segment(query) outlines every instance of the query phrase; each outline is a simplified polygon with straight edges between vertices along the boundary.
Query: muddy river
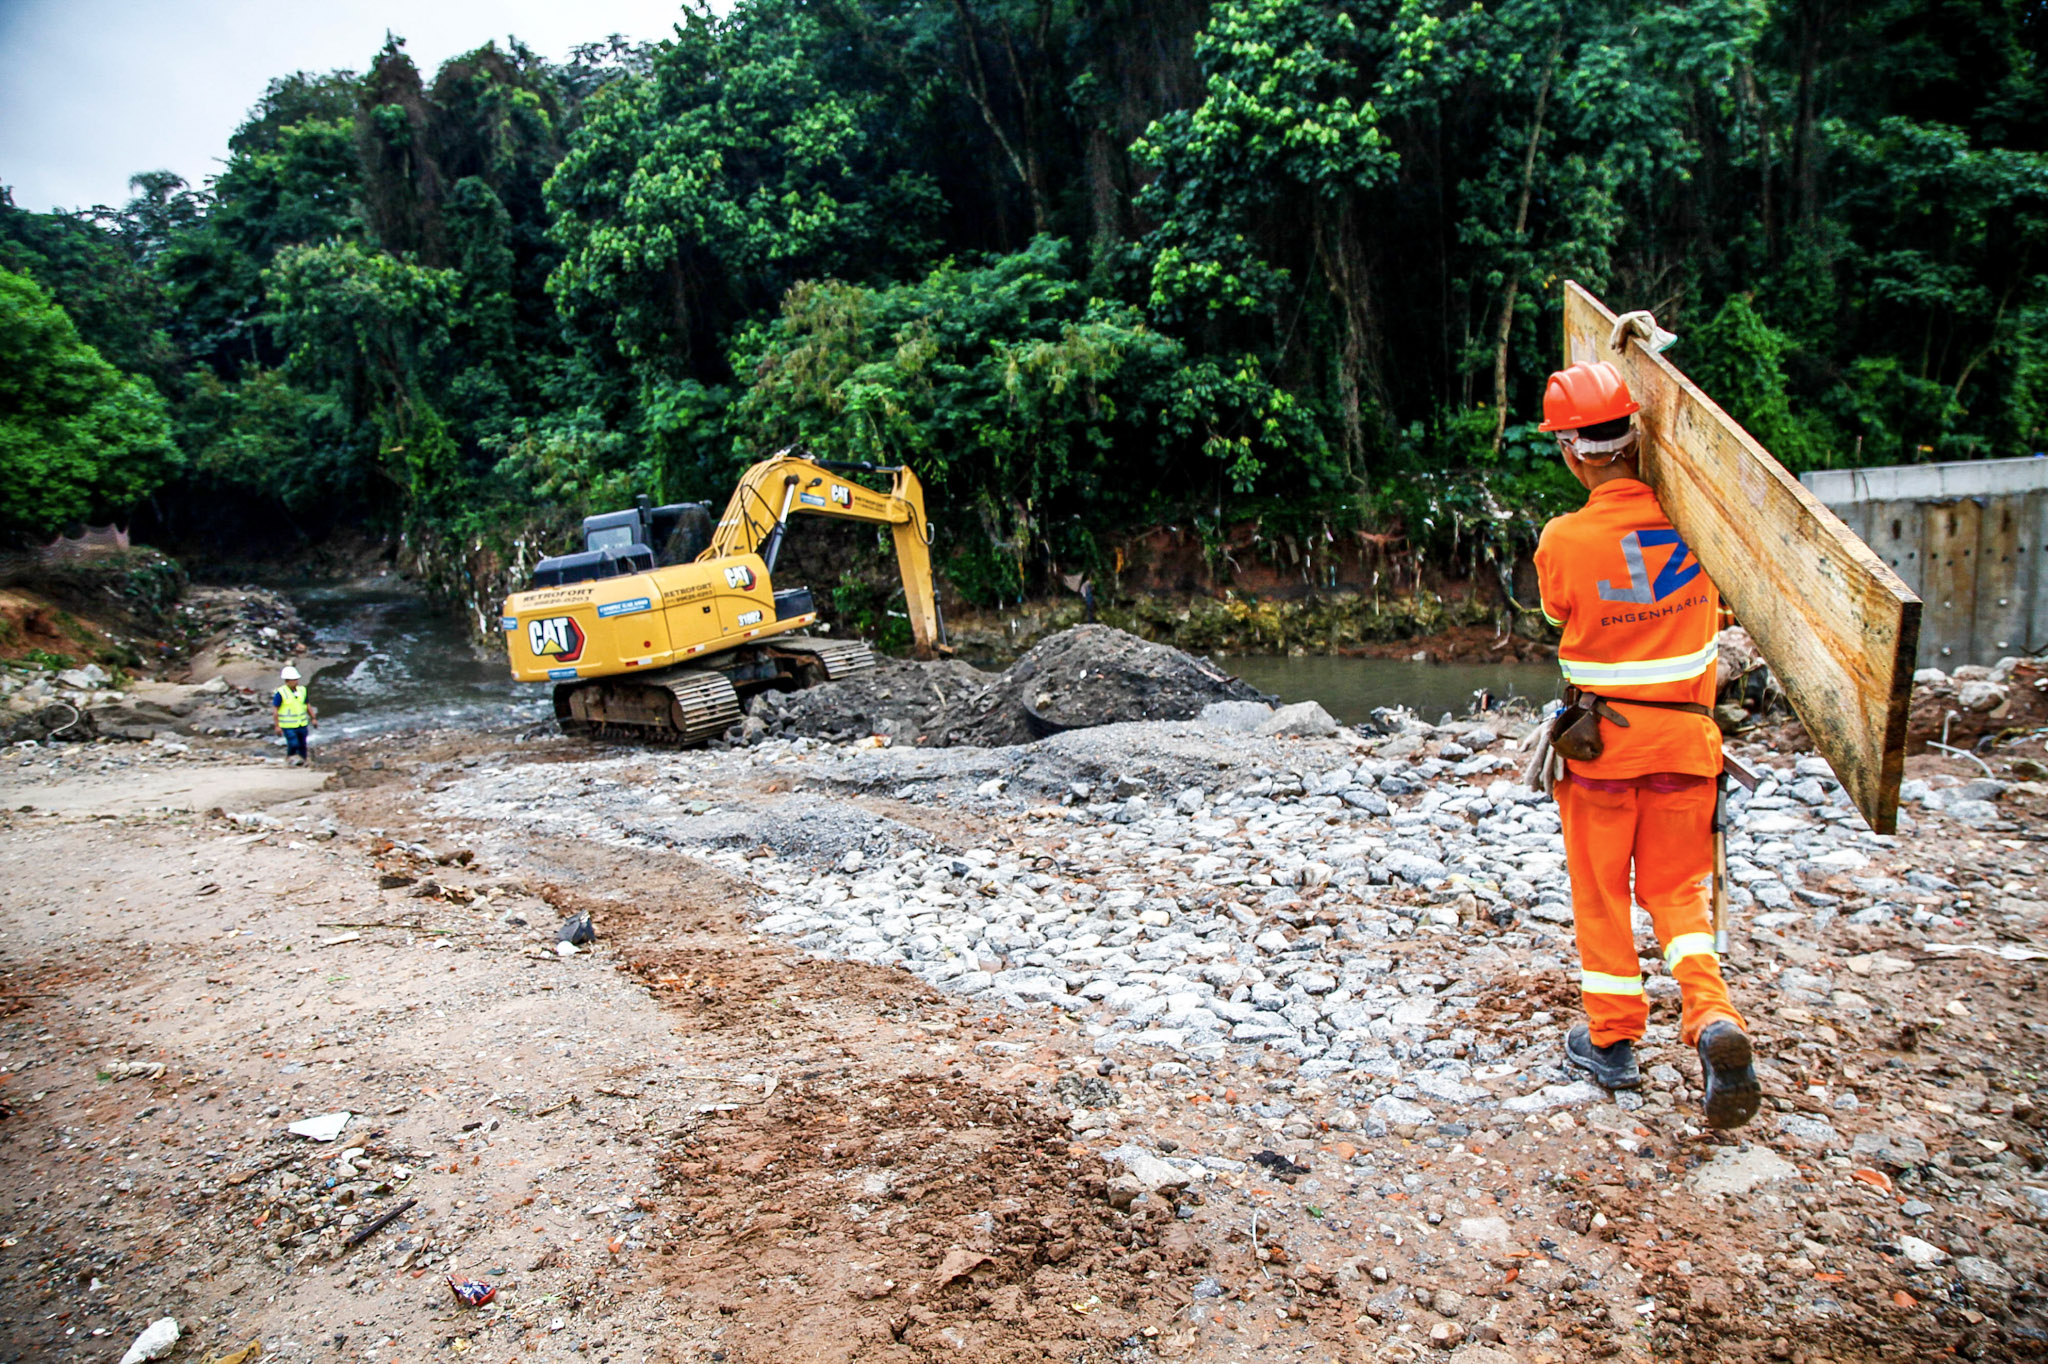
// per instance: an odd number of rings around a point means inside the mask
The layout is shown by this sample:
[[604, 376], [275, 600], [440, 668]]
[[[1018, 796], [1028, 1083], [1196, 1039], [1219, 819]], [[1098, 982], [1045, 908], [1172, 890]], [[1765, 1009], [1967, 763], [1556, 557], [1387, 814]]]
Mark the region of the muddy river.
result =
[[[351, 586], [306, 590], [294, 595], [303, 618], [317, 632], [322, 652], [341, 660], [317, 677], [312, 687], [326, 737], [337, 738], [401, 729], [544, 722], [551, 715], [546, 686], [511, 682], [502, 653], [472, 643], [462, 620], [402, 591]], [[1383, 659], [1257, 656], [1219, 658], [1218, 663], [1285, 702], [1316, 699], [1343, 723], [1363, 722], [1377, 706], [1405, 706], [1433, 722], [1446, 712], [1463, 716], [1482, 692], [1497, 700], [1515, 696], [1543, 699], [1557, 694], [1557, 672], [1550, 664], [1438, 664]]]

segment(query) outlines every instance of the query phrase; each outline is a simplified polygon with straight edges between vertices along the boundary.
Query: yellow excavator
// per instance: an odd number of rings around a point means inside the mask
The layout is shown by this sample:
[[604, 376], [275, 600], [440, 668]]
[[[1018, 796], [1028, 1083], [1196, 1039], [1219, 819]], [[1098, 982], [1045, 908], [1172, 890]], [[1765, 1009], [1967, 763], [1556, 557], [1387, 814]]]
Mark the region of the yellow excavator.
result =
[[[500, 618], [516, 680], [554, 681], [553, 710], [563, 731], [571, 735], [688, 745], [709, 741], [740, 721], [743, 698], [766, 689], [794, 690], [874, 668], [867, 644], [801, 633], [818, 619], [809, 588], [775, 589], [770, 578], [793, 515], [816, 515], [890, 527], [916, 652], [926, 658], [945, 647], [930, 563], [931, 534], [920, 483], [908, 468], [821, 461], [787, 450], [748, 468], [714, 526], [706, 503], [652, 506], [644, 496], [632, 509], [585, 518], [583, 551], [541, 560], [531, 589], [507, 598]], [[852, 480], [852, 473], [887, 475], [889, 492], [877, 492]]]

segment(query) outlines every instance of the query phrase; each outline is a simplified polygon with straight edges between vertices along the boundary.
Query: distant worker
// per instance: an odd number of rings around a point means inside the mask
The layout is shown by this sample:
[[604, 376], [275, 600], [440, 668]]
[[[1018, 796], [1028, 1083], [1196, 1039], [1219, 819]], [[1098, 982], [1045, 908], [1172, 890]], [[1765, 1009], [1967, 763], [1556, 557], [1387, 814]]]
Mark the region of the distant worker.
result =
[[317, 713], [309, 702], [307, 690], [295, 665], [288, 663], [281, 669], [279, 689], [271, 697], [276, 730], [285, 737], [287, 760], [296, 765], [306, 765], [310, 760], [308, 740], [310, 728], [317, 722]]
[[1735, 1128], [1749, 1122], [1761, 1102], [1750, 1041], [1721, 974], [1706, 886], [1713, 872], [1713, 825], [1723, 763], [1720, 733], [1713, 720], [1720, 596], [1640, 475], [1637, 404], [1610, 363], [1583, 361], [1549, 377], [1540, 430], [1556, 434], [1564, 464], [1591, 495], [1583, 508], [1546, 524], [1535, 557], [1543, 613], [1563, 632], [1557, 655], [1567, 686], [1565, 713], [1541, 740], [1534, 772], [1554, 777], [1572, 893], [1586, 1022], [1572, 1025], [1565, 1042], [1568, 1061], [1611, 1090], [1641, 1085], [1634, 1044], [1645, 1035], [1648, 1007], [1631, 918], [1631, 892], [1649, 913], [1666, 964], [1682, 993], [1681, 1037], [1701, 1058], [1707, 1126]]

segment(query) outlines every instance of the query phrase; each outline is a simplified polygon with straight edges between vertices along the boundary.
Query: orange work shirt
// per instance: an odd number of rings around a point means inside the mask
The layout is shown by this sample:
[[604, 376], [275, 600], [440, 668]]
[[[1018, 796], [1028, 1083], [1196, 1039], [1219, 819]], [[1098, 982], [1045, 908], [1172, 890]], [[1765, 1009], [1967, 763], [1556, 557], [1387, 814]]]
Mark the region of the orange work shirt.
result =
[[[1544, 528], [1535, 557], [1542, 611], [1564, 633], [1557, 652], [1565, 680], [1582, 690], [1621, 701], [1633, 698], [1714, 705], [1720, 596], [1645, 482], [1617, 477], [1596, 487], [1582, 510], [1552, 519]], [[1602, 757], [1589, 763], [1568, 762], [1568, 770], [1591, 778], [1622, 779], [1663, 772], [1713, 777], [1722, 771], [1720, 731], [1709, 717], [1623, 704], [1615, 708], [1632, 722], [1625, 728], [1601, 719]]]

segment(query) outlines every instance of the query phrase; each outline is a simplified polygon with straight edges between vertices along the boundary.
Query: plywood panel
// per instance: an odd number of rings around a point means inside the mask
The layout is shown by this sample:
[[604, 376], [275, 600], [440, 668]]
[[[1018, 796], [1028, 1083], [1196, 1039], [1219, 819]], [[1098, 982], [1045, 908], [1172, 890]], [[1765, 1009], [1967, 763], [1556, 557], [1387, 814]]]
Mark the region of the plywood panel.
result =
[[1895, 572], [1669, 361], [1631, 338], [1619, 352], [1607, 344], [1615, 316], [1581, 286], [1567, 281], [1564, 313], [1566, 361], [1605, 359], [1617, 365], [1642, 409], [1639, 419], [1647, 435], [1643, 469], [1666, 511], [1761, 649], [1809, 734], [1873, 829], [1894, 831], [1920, 602]]
[[1982, 510], [1974, 500], [1923, 504], [1924, 542], [1927, 568], [1923, 582], [1925, 607], [1920, 655], [1924, 665], [1949, 669], [1976, 659], [1973, 638], [1976, 591], [1976, 558]]

